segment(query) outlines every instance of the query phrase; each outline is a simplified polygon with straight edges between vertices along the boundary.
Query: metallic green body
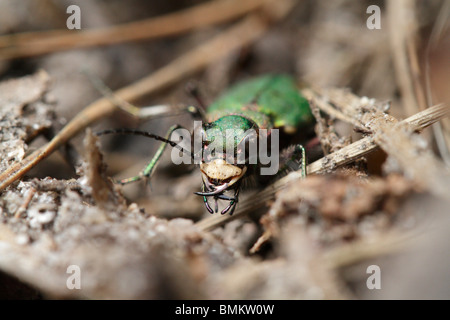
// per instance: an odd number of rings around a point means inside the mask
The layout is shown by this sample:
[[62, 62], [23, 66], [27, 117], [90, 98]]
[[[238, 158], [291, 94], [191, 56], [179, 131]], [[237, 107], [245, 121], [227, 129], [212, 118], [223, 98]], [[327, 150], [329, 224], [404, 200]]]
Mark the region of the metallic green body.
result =
[[288, 133], [292, 133], [296, 129], [313, 124], [313, 117], [310, 110], [308, 101], [301, 95], [295, 81], [292, 77], [285, 75], [266, 75], [239, 83], [231, 88], [215, 101], [207, 110], [208, 122], [214, 122], [220, 120], [220, 118], [229, 115], [240, 115], [255, 122], [260, 129], [268, 129], [284, 127]]

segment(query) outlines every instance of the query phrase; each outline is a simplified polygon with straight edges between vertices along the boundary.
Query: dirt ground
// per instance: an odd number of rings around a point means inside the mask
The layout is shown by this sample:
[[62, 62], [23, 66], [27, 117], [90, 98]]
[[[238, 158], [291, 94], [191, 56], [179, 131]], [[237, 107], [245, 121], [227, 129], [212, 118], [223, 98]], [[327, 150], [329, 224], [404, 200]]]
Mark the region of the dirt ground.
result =
[[[0, 299], [450, 299], [449, 215], [450, 195], [450, 90], [450, 1], [350, 1], [239, 0], [103, 1], [58, 1], [0, 0]], [[206, 106], [234, 82], [267, 73], [289, 74], [298, 80], [300, 93], [308, 99], [316, 121], [313, 140], [303, 141], [309, 151], [306, 179], [295, 169], [264, 185], [249, 184], [243, 191], [234, 215], [208, 214], [201, 198], [193, 194], [201, 189], [201, 176], [197, 166], [172, 164], [169, 150], [164, 153], [151, 179], [122, 186], [113, 181], [136, 175], [150, 160], [160, 143], [143, 137], [112, 135], [98, 137], [94, 133], [104, 129], [133, 128], [164, 136], [170, 126], [177, 123], [192, 130], [192, 117], [183, 108], [200, 103], [187, 89], [195, 87]], [[154, 113], [157, 108], [136, 109], [116, 104], [107, 93], [98, 91], [98, 78], [121, 100], [139, 106], [170, 106], [171, 113], [142, 118], [142, 109]], [[68, 30], [68, 21], [76, 22], [75, 11], [66, 12], [71, 4], [80, 8], [81, 29]], [[303, 132], [297, 132], [293, 139], [300, 139]]]

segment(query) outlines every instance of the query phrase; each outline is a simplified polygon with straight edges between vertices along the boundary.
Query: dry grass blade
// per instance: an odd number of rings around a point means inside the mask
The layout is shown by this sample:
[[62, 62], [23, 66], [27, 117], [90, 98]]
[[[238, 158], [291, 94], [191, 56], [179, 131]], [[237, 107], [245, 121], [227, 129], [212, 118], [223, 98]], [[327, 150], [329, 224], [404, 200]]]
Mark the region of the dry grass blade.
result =
[[[251, 43], [263, 34], [267, 29], [270, 21], [280, 20], [292, 7], [293, 1], [269, 1], [263, 12], [257, 12], [247, 17], [242, 21], [234, 25], [209, 41], [195, 48], [148, 76], [134, 83], [115, 92], [119, 98], [128, 101], [133, 101], [143, 96], [165, 88], [194, 73], [240, 48]], [[28, 156], [21, 162], [12, 166], [0, 174], [0, 190], [2, 190], [21, 177], [38, 163], [49, 155], [75, 135], [94, 122], [112, 113], [116, 108], [107, 97], [98, 100], [89, 105], [66, 125], [51, 141]]]
[[[415, 89], [417, 89], [417, 74], [413, 74], [413, 69], [418, 69], [412, 67], [416, 61], [414, 44], [415, 34], [418, 27], [415, 14], [415, 4], [413, 0], [407, 0], [395, 1], [387, 1], [388, 16], [390, 27], [390, 36], [396, 78], [402, 95], [403, 104], [406, 115], [412, 115], [418, 111], [418, 99], [415, 93]], [[423, 104], [419, 106], [423, 109]]]
[[178, 12], [144, 20], [106, 28], [82, 31], [62, 30], [44, 31], [0, 36], [0, 61], [14, 58], [35, 56], [63, 50], [95, 46], [108, 45], [175, 35], [188, 32], [194, 29], [225, 22], [242, 16], [260, 7], [265, 2], [257, 0], [218, 0], [209, 2]]
[[[433, 105], [433, 95], [431, 83], [431, 68], [430, 63], [431, 59], [430, 54], [438, 45], [440, 41], [445, 38], [445, 34], [448, 34], [450, 27], [450, 2], [449, 1], [443, 3], [439, 14], [436, 20], [431, 33], [430, 39], [425, 52], [425, 83], [427, 99], [427, 106]], [[450, 167], [450, 121], [446, 120], [433, 126], [433, 129], [437, 147], [441, 156], [448, 167]]]
[[[301, 178], [301, 172], [293, 172], [265, 188], [249, 201], [243, 201], [233, 216], [211, 216], [202, 220], [197, 223], [198, 227], [203, 230], [208, 231], [236, 218], [243, 216], [252, 210], [264, 206], [267, 201], [273, 199], [275, 193], [283, 188], [291, 182]], [[329, 171], [341, 166], [348, 164], [374, 150], [379, 146], [373, 141], [373, 137], [368, 136], [353, 143], [308, 165], [307, 170], [308, 174], [321, 173]], [[450, 108], [445, 105], [437, 105], [414, 115], [400, 122], [399, 125], [409, 124], [413, 130], [418, 131], [436, 122], [450, 114]]]

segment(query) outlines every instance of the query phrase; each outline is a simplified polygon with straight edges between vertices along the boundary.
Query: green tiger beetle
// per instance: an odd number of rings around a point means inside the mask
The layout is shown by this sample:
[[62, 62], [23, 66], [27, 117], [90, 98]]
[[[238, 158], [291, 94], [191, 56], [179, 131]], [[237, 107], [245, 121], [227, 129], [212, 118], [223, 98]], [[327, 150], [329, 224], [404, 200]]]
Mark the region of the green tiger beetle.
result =
[[[281, 128], [285, 136], [293, 136], [297, 132], [304, 132], [310, 130], [314, 121], [308, 102], [300, 93], [296, 81], [288, 75], [265, 75], [239, 83], [232, 87], [207, 108], [199, 102], [201, 108], [189, 107], [189, 111], [202, 120], [202, 125], [193, 130], [192, 134], [195, 145], [197, 133], [201, 138], [201, 143], [195, 147], [193, 152], [189, 150], [189, 146], [182, 146], [178, 143], [170, 139], [173, 132], [183, 128], [177, 125], [171, 127], [165, 137], [158, 136], [147, 132], [131, 129], [117, 129], [98, 132], [97, 135], [108, 134], [132, 134], [146, 136], [162, 142], [155, 155], [145, 168], [137, 176], [118, 181], [121, 185], [137, 181], [143, 178], [150, 178], [163, 152], [168, 145], [181, 151], [199, 164], [202, 177], [202, 188], [200, 192], [194, 192], [203, 198], [204, 205], [210, 213], [218, 212], [218, 200], [228, 201], [220, 214], [228, 213], [232, 215], [238, 202], [240, 188], [243, 178], [257, 173], [258, 168], [264, 167], [261, 163], [260, 155], [250, 154], [250, 144], [258, 139], [259, 143], [266, 140]], [[277, 168], [275, 175], [291, 167], [293, 163], [301, 157], [300, 164], [302, 175], [306, 176], [306, 164], [305, 149], [299, 144], [293, 144], [290, 148], [286, 148], [284, 159], [285, 163]], [[271, 155], [279, 156], [278, 150], [274, 150], [272, 145]], [[214, 199], [214, 209], [209, 200]]]

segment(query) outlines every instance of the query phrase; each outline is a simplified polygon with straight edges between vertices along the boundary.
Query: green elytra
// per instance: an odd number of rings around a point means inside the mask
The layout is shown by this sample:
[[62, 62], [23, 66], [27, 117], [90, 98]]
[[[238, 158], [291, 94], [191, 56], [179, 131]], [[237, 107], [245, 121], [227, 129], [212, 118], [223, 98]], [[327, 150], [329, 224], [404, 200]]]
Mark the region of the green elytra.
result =
[[213, 122], [219, 120], [223, 117], [229, 115], [241, 115], [252, 120], [262, 129], [268, 129], [284, 127], [287, 132], [292, 133], [298, 128], [310, 125], [313, 120], [308, 101], [299, 93], [298, 87], [295, 81], [292, 77], [285, 75], [266, 75], [239, 83], [232, 87], [214, 102], [207, 110], [207, 117], [208, 122]]
[[[299, 92], [298, 86], [293, 78], [287, 75], [266, 75], [238, 83], [233, 86], [208, 107], [203, 120], [202, 131], [203, 136], [202, 149], [206, 150], [211, 142], [220, 135], [224, 144], [227, 140], [227, 133], [232, 132], [235, 146], [234, 150], [236, 154], [239, 143], [245, 140], [248, 129], [267, 129], [269, 133], [271, 129], [283, 128], [286, 133], [293, 134], [297, 129], [301, 129], [311, 125], [314, 121], [307, 101]], [[202, 196], [206, 209], [211, 213], [218, 212], [218, 199], [230, 202], [220, 213], [233, 213], [238, 200], [241, 179], [247, 171], [247, 164], [241, 165], [227, 162], [224, 154], [217, 154], [212, 158], [203, 158], [200, 167], [202, 175], [202, 191], [195, 194]], [[119, 130], [108, 130], [98, 133], [130, 133], [143, 135], [163, 141], [161, 145], [151, 161], [137, 176], [119, 181], [119, 183], [124, 184], [140, 180], [151, 176], [163, 152], [169, 143], [173, 148], [177, 144], [169, 139], [174, 130], [181, 127], [176, 125], [171, 127], [164, 138], [148, 133], [125, 129]], [[301, 152], [301, 160], [302, 174], [306, 173], [305, 151], [303, 147], [299, 145], [294, 149], [297, 154], [293, 154], [291, 158], [299, 157], [297, 153]], [[208, 201], [208, 197], [213, 197], [215, 201], [215, 209], [213, 210]], [[230, 190], [234, 191], [232, 197], [224, 193]]]

